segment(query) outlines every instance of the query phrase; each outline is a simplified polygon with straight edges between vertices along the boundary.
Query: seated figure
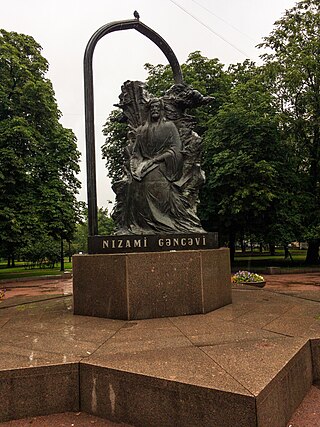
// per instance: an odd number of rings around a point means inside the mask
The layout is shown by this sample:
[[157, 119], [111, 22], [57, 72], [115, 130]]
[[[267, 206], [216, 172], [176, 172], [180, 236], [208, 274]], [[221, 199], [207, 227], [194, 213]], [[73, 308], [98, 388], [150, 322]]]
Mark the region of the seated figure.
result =
[[[188, 121], [182, 107], [175, 105], [176, 96], [171, 97], [170, 92], [163, 98], [150, 98], [141, 82], [126, 82], [122, 88], [122, 94], [119, 105], [124, 111], [128, 118], [131, 129], [128, 135], [129, 142], [126, 151], [127, 158], [124, 176], [121, 181], [115, 183], [113, 187], [117, 195], [116, 204], [113, 215], [117, 227], [116, 234], [147, 234], [204, 232], [199, 219], [196, 214], [196, 204], [199, 185], [204, 181], [204, 175], [200, 168], [199, 159], [194, 159], [195, 155], [199, 155], [200, 138], [186, 125]], [[175, 120], [170, 120], [170, 114]], [[168, 113], [166, 114], [166, 100]]]

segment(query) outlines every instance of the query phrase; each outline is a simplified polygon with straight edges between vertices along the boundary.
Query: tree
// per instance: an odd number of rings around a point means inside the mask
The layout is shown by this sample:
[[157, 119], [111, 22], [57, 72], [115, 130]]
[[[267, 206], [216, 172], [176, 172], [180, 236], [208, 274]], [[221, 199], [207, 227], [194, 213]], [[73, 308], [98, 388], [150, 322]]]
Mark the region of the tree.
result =
[[[279, 122], [280, 118], [272, 96], [269, 92], [263, 68], [256, 67], [254, 63], [246, 61], [228, 69], [233, 81], [228, 101], [223, 104], [216, 115], [208, 123], [208, 130], [205, 136], [204, 168], [207, 176], [207, 182], [202, 194], [201, 203], [201, 212], [207, 223], [218, 224], [220, 232], [228, 238], [232, 260], [234, 254], [236, 237], [246, 233], [260, 235], [263, 242], [272, 239], [275, 223], [278, 229], [283, 231], [284, 223], [282, 219], [280, 206], [284, 209], [285, 201], [292, 200], [292, 179], [294, 175], [290, 173], [292, 162], [285, 142], [281, 137]], [[289, 211], [285, 223], [287, 230], [287, 236], [278, 236], [276, 240], [284, 238], [291, 240], [295, 236], [292, 218], [296, 212]]]
[[123, 113], [119, 110], [113, 110], [107, 119], [103, 129], [103, 133], [106, 137], [106, 140], [102, 147], [102, 158], [106, 160], [106, 166], [108, 170], [108, 175], [112, 182], [113, 183], [121, 179], [123, 172], [123, 167], [125, 159], [124, 156], [124, 150], [127, 144], [127, 140], [128, 126], [124, 118]]
[[[76, 226], [76, 231], [72, 240], [72, 246], [71, 244], [72, 253], [87, 252], [88, 250], [88, 213], [86, 205], [83, 203], [81, 203], [81, 212], [80, 219]], [[108, 209], [102, 207], [98, 209], [98, 229], [100, 235], [110, 235], [114, 230], [114, 222], [110, 216]]]
[[[228, 74], [223, 70], [224, 66], [217, 58], [211, 59], [202, 56], [200, 51], [196, 51], [189, 54], [186, 63], [182, 64], [181, 67], [185, 83], [197, 90], [204, 96], [209, 96], [214, 99], [208, 105], [197, 108], [190, 113], [196, 117], [196, 131], [199, 135], [203, 135], [207, 128], [207, 123], [209, 118], [215, 115], [221, 105], [227, 100], [230, 87], [230, 80]], [[154, 66], [147, 63], [145, 67], [149, 74], [146, 81], [148, 90], [156, 96], [162, 95], [173, 83], [172, 71], [169, 65], [158, 65]]]
[[27, 262], [30, 267], [34, 267], [38, 266], [41, 268], [48, 266], [53, 269], [55, 265], [60, 259], [60, 244], [51, 237], [49, 236], [43, 236], [41, 240], [34, 242], [31, 246], [26, 246], [20, 250], [19, 255], [20, 259]]
[[[199, 214], [207, 230], [219, 230], [222, 244], [228, 242], [233, 256], [236, 237], [248, 234], [257, 236], [261, 242], [285, 244], [301, 236], [301, 224], [303, 217], [301, 210], [305, 197], [301, 176], [298, 172], [300, 165], [300, 158], [289, 135], [276, 99], [272, 91], [273, 80], [268, 67], [258, 67], [248, 60], [241, 64], [232, 65], [226, 72], [217, 59], [203, 58], [199, 52], [190, 53], [187, 63], [181, 65], [184, 75], [185, 81], [205, 95], [215, 98], [211, 104], [191, 112], [198, 122], [196, 130], [204, 138], [203, 168], [206, 174], [206, 182], [200, 194]], [[113, 113], [105, 129], [107, 140], [103, 150], [111, 149], [109, 160], [116, 172], [121, 170], [120, 153], [126, 142], [126, 127], [120, 123], [116, 123], [114, 119], [118, 113]], [[161, 95], [172, 83], [172, 74], [169, 66], [146, 64], [148, 72], [147, 85], [156, 95]], [[118, 155], [112, 157], [112, 152]]]
[[45, 76], [48, 69], [48, 64], [41, 54], [41, 48], [31, 36], [0, 30], [0, 242], [0, 252], [13, 262], [15, 253], [20, 249], [35, 242], [48, 235], [56, 239], [71, 237], [75, 227], [78, 203], [75, 196], [81, 184], [74, 175], [79, 171], [78, 161], [80, 155], [76, 148], [76, 138], [71, 130], [63, 128], [59, 121], [61, 114], [58, 109], [51, 83]]
[[300, 176], [300, 181], [305, 186], [302, 190], [304, 195], [300, 208], [303, 216], [304, 234], [309, 244], [306, 262], [310, 264], [315, 264], [319, 262], [320, 229], [320, 77], [320, 65], [319, 61], [320, 47], [319, 29], [320, 25], [320, 5], [318, 0], [303, 0], [287, 11], [283, 17], [275, 23], [275, 27], [272, 33], [264, 40], [260, 47], [267, 47], [272, 52], [262, 56], [273, 79], [273, 91], [278, 102], [282, 117], [283, 126], [291, 143], [291, 149], [295, 151], [300, 158], [300, 164], [297, 172]]

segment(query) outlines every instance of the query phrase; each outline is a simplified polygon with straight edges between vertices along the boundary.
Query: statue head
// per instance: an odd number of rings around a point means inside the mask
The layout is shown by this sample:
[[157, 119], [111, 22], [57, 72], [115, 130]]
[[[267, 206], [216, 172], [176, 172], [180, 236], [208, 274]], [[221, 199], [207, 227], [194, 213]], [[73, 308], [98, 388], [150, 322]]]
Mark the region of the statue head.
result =
[[149, 102], [149, 120], [152, 122], [157, 122], [161, 121], [164, 117], [164, 110], [163, 101], [159, 98], [152, 98]]

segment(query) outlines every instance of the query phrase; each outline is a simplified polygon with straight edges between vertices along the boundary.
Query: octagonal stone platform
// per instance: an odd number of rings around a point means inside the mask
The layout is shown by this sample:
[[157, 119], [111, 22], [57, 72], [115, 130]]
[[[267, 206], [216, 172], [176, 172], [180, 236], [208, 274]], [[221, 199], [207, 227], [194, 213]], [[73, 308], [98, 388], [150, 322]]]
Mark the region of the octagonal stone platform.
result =
[[258, 290], [233, 290], [233, 303], [207, 314], [132, 321], [115, 320], [72, 315], [72, 297], [63, 297], [0, 309], [0, 422], [43, 414], [80, 410], [111, 420], [135, 426], [162, 427], [200, 427], [207, 425], [214, 427], [284, 427], [314, 381], [320, 380], [320, 298], [314, 300], [310, 293], [300, 293], [301, 297], [280, 294], [263, 289]]
[[128, 320], [167, 317], [205, 313], [215, 310], [232, 302], [231, 292], [229, 250], [225, 248], [220, 249], [134, 253], [77, 255], [73, 256], [73, 280], [74, 314]]

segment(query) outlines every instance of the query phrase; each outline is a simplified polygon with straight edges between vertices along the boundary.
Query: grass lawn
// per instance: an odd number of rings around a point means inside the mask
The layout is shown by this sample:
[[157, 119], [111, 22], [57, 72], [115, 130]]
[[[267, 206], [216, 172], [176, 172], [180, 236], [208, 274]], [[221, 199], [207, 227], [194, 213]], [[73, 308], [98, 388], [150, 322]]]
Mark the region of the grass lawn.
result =
[[238, 268], [250, 270], [251, 269], [271, 267], [295, 268], [304, 266], [304, 262], [306, 257], [306, 250], [291, 249], [290, 252], [292, 259], [285, 259], [283, 250], [277, 250], [275, 256], [271, 256], [268, 252], [264, 253], [256, 252], [244, 254], [240, 252], [236, 252], [235, 259], [233, 266], [234, 268]]
[[[60, 270], [60, 264], [53, 268], [42, 268], [36, 267], [34, 268], [26, 267], [24, 262], [16, 262], [16, 266], [11, 268], [6, 268], [6, 262], [0, 262], [0, 280], [3, 280], [27, 277], [47, 276], [52, 275], [58, 275], [63, 273]], [[65, 271], [72, 271], [72, 263], [68, 263], [68, 258], [66, 258], [65, 263]]]

